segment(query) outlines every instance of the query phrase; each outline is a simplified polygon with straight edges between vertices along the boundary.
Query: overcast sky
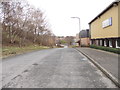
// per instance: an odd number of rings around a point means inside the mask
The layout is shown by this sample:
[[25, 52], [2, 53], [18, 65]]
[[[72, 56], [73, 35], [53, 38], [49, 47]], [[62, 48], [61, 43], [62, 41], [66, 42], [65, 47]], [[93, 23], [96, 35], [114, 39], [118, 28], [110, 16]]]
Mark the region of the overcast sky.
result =
[[89, 27], [88, 23], [102, 11], [110, 4], [115, 0], [28, 0], [29, 2], [37, 8], [39, 8], [43, 11], [45, 12], [45, 16], [46, 16], [49, 23], [50, 23], [51, 29], [56, 36], [74, 36], [79, 32], [79, 28], [78, 19], [74, 19], [70, 17], [80, 17], [81, 21], [80, 19], [81, 25], [81, 29], [88, 29]]

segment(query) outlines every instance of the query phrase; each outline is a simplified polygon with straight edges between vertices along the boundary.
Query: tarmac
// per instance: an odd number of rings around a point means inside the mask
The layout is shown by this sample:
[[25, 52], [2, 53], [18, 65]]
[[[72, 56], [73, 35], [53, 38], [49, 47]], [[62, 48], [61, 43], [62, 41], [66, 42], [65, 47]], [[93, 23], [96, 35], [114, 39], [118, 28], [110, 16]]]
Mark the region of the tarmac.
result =
[[119, 87], [120, 87], [120, 81], [119, 83], [120, 79], [119, 74], [120, 76], [119, 71], [119, 64], [120, 66], [119, 62], [120, 64], [119, 60], [118, 62], [120, 55], [113, 53], [101, 50], [90, 48], [75, 48], [84, 55], [90, 60], [91, 60], [91, 62], [97, 66], [105, 75]]
[[79, 52], [73, 48], [52, 48], [54, 49], [50, 49], [42, 50], [38, 51], [24, 54], [17, 56], [4, 59], [2, 63], [3, 68], [2, 69], [2, 86], [3, 90], [7, 88], [9, 89], [9, 88], [13, 90], [15, 88], [39, 88], [51, 88], [51, 90], [54, 90], [54, 88], [58, 88], [60, 90], [68, 88], [67, 90], [71, 89], [76, 90], [81, 90], [81, 88], [83, 88], [82, 90], [84, 90], [84, 88], [88, 88], [88, 90], [92, 88], [101, 88], [98, 90], [104, 90], [104, 88], [113, 88], [116, 90], [117, 88], [114, 83], [113, 84], [109, 78], [108, 78], [94, 65], [83, 55]]

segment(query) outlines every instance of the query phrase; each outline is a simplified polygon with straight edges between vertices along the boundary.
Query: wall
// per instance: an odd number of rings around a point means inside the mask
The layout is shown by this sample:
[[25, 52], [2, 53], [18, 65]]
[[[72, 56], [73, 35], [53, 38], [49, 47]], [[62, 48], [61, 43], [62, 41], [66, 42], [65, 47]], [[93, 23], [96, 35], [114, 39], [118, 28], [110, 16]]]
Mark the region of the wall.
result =
[[[101, 16], [93, 22], [92, 21], [90, 28], [91, 26], [91, 39], [104, 38], [109, 38], [118, 37], [118, 6], [115, 6], [113, 7], [107, 11]], [[112, 17], [112, 26], [106, 27], [107, 28], [102, 28], [102, 22], [109, 18]]]
[[81, 38], [81, 47], [82, 45], [85, 46], [89, 46], [90, 44], [90, 39], [88, 38]]

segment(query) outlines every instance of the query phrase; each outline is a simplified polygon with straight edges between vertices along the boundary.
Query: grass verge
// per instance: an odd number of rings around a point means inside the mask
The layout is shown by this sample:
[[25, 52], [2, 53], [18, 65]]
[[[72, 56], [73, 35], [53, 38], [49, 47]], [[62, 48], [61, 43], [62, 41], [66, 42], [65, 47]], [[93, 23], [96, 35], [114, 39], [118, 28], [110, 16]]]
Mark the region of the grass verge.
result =
[[11, 46], [3, 46], [2, 49], [2, 54], [0, 54], [0, 58], [4, 58], [10, 56], [16, 55], [17, 54], [21, 54], [27, 52], [33, 51], [36, 50], [47, 49], [50, 47], [36, 45], [32, 45], [30, 46], [23, 47], [19, 48], [21, 47]]
[[93, 48], [102, 50], [115, 53], [120, 54], [120, 49], [119, 48], [115, 48], [107, 47], [102, 46], [90, 45], [90, 48]]

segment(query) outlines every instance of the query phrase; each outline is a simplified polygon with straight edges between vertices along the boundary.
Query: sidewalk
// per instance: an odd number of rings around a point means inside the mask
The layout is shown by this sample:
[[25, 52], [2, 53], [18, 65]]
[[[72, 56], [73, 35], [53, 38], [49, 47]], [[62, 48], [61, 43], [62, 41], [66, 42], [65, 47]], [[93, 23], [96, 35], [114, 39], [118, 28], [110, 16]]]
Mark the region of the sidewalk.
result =
[[100, 66], [101, 67], [107, 71], [107, 73], [109, 73], [118, 80], [120, 80], [120, 78], [118, 78], [118, 54], [116, 54], [109, 52], [104, 51], [96, 49], [88, 48], [75, 48], [84, 54], [85, 55], [91, 58], [92, 60], [93, 58], [93, 61], [97, 62]]

